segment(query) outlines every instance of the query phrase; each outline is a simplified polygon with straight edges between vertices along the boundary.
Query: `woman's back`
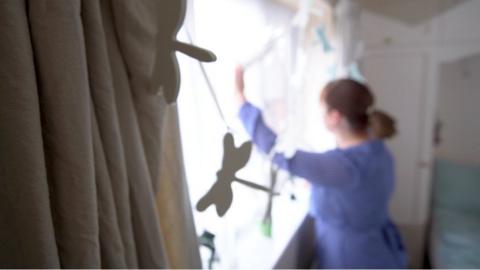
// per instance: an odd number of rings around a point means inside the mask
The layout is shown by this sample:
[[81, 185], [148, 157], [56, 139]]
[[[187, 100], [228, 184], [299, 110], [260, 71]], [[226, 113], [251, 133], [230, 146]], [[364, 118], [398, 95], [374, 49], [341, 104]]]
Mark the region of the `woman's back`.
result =
[[388, 212], [388, 204], [392, 194], [394, 183], [393, 158], [381, 140], [373, 140], [357, 146], [342, 150], [335, 150], [345, 156], [344, 162], [349, 162], [351, 179], [342, 181], [351, 181], [351, 185], [346, 185], [339, 187], [314, 184], [312, 189], [311, 214], [316, 220], [317, 258], [323, 258], [318, 263], [320, 268], [351, 268], [355, 267], [372, 268], [401, 268], [406, 267], [406, 256], [401, 239], [396, 228], [390, 220]]
[[[326, 223], [330, 224], [350, 230], [366, 230], [381, 227], [388, 219], [388, 204], [392, 194], [394, 183], [393, 159], [389, 151], [381, 140], [372, 140], [360, 145], [346, 149], [337, 149], [330, 152], [338, 152], [346, 157], [340, 161], [350, 163], [346, 166], [339, 166], [339, 169], [344, 168], [349, 168], [349, 174], [339, 174], [338, 177], [348, 177], [351, 179], [336, 179], [340, 182], [350, 183], [351, 184], [338, 186], [334, 185], [326, 186], [317, 181], [313, 181], [312, 191], [311, 212], [312, 216], [320, 218]], [[326, 155], [330, 155], [327, 151]]]

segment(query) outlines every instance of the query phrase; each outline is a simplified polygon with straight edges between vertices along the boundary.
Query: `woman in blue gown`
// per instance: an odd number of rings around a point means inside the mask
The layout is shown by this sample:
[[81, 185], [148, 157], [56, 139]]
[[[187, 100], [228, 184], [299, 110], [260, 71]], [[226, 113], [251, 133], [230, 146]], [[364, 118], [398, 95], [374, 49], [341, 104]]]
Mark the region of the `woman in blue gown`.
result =
[[[395, 121], [385, 113], [378, 111], [370, 112], [374, 102], [373, 95], [367, 86], [349, 79], [342, 79], [331, 82], [323, 90], [318, 103], [322, 108], [325, 125], [336, 136], [337, 146], [334, 150], [321, 153], [298, 151], [289, 159], [280, 153], [273, 153], [273, 162], [283, 169], [310, 182], [312, 187], [310, 214], [315, 219], [316, 245], [316, 260], [319, 268], [407, 268], [407, 257], [399, 232], [389, 217], [388, 206], [394, 187], [394, 164], [392, 156], [382, 141], [395, 135]], [[236, 73], [236, 92], [241, 105], [239, 115], [254, 144], [263, 152], [270, 153], [276, 141], [276, 134], [265, 124], [260, 110], [245, 100], [244, 92], [243, 69], [239, 66]]]

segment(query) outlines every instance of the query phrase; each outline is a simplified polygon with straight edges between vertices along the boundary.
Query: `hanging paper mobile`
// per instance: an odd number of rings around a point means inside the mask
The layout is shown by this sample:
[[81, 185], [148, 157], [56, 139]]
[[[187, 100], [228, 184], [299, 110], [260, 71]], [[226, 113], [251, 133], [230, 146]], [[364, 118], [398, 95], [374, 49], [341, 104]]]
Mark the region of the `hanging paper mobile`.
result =
[[198, 211], [203, 211], [211, 205], [215, 205], [217, 213], [220, 217], [224, 215], [232, 204], [233, 194], [231, 185], [234, 181], [255, 189], [271, 193], [269, 188], [239, 178], [235, 175], [237, 171], [244, 167], [248, 161], [251, 152], [252, 146], [251, 142], [246, 142], [236, 149], [233, 137], [231, 133], [227, 133], [224, 137], [224, 154], [222, 163], [222, 167], [217, 173], [217, 180], [213, 185], [206, 195], [203, 196], [198, 202], [196, 207]]
[[157, 53], [152, 75], [151, 88], [154, 93], [163, 93], [165, 100], [168, 104], [176, 102], [179, 91], [180, 83], [180, 73], [175, 52], [178, 51], [183, 53], [202, 62], [211, 62], [216, 60], [216, 56], [211, 52], [193, 45], [181, 42], [176, 39], [177, 32], [182, 25], [185, 17], [186, 8], [185, 0], [169, 0], [164, 2], [164, 8], [159, 16], [161, 20], [159, 24], [161, 28], [157, 35]]

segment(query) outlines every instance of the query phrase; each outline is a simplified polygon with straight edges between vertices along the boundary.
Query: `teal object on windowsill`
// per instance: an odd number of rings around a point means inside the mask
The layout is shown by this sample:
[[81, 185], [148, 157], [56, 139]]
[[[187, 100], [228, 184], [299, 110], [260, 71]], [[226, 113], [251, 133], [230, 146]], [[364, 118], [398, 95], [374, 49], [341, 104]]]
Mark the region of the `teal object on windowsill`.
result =
[[265, 219], [261, 224], [261, 230], [263, 235], [269, 238], [273, 237], [272, 236], [272, 223], [271, 219]]

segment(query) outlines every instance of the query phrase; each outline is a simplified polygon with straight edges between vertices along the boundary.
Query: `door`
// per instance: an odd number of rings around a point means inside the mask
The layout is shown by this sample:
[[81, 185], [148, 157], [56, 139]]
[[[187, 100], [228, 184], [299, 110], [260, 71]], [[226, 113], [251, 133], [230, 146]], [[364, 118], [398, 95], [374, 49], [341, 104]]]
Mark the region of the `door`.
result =
[[425, 189], [425, 183], [430, 180], [425, 170], [430, 170], [429, 164], [420, 160], [425, 156], [422, 149], [426, 149], [423, 144], [429, 120], [425, 117], [427, 110], [426, 106], [431, 103], [426, 102], [427, 92], [428, 65], [426, 63], [427, 58], [421, 53], [400, 52], [396, 53], [392, 52], [366, 56], [362, 64], [365, 76], [376, 97], [376, 108], [384, 110], [393, 116], [397, 121], [398, 136], [386, 143], [393, 153], [396, 164], [396, 189], [390, 207], [393, 219], [400, 227], [412, 260], [413, 266], [420, 267], [423, 250], [424, 231], [427, 218], [423, 216], [429, 206], [430, 191]]

